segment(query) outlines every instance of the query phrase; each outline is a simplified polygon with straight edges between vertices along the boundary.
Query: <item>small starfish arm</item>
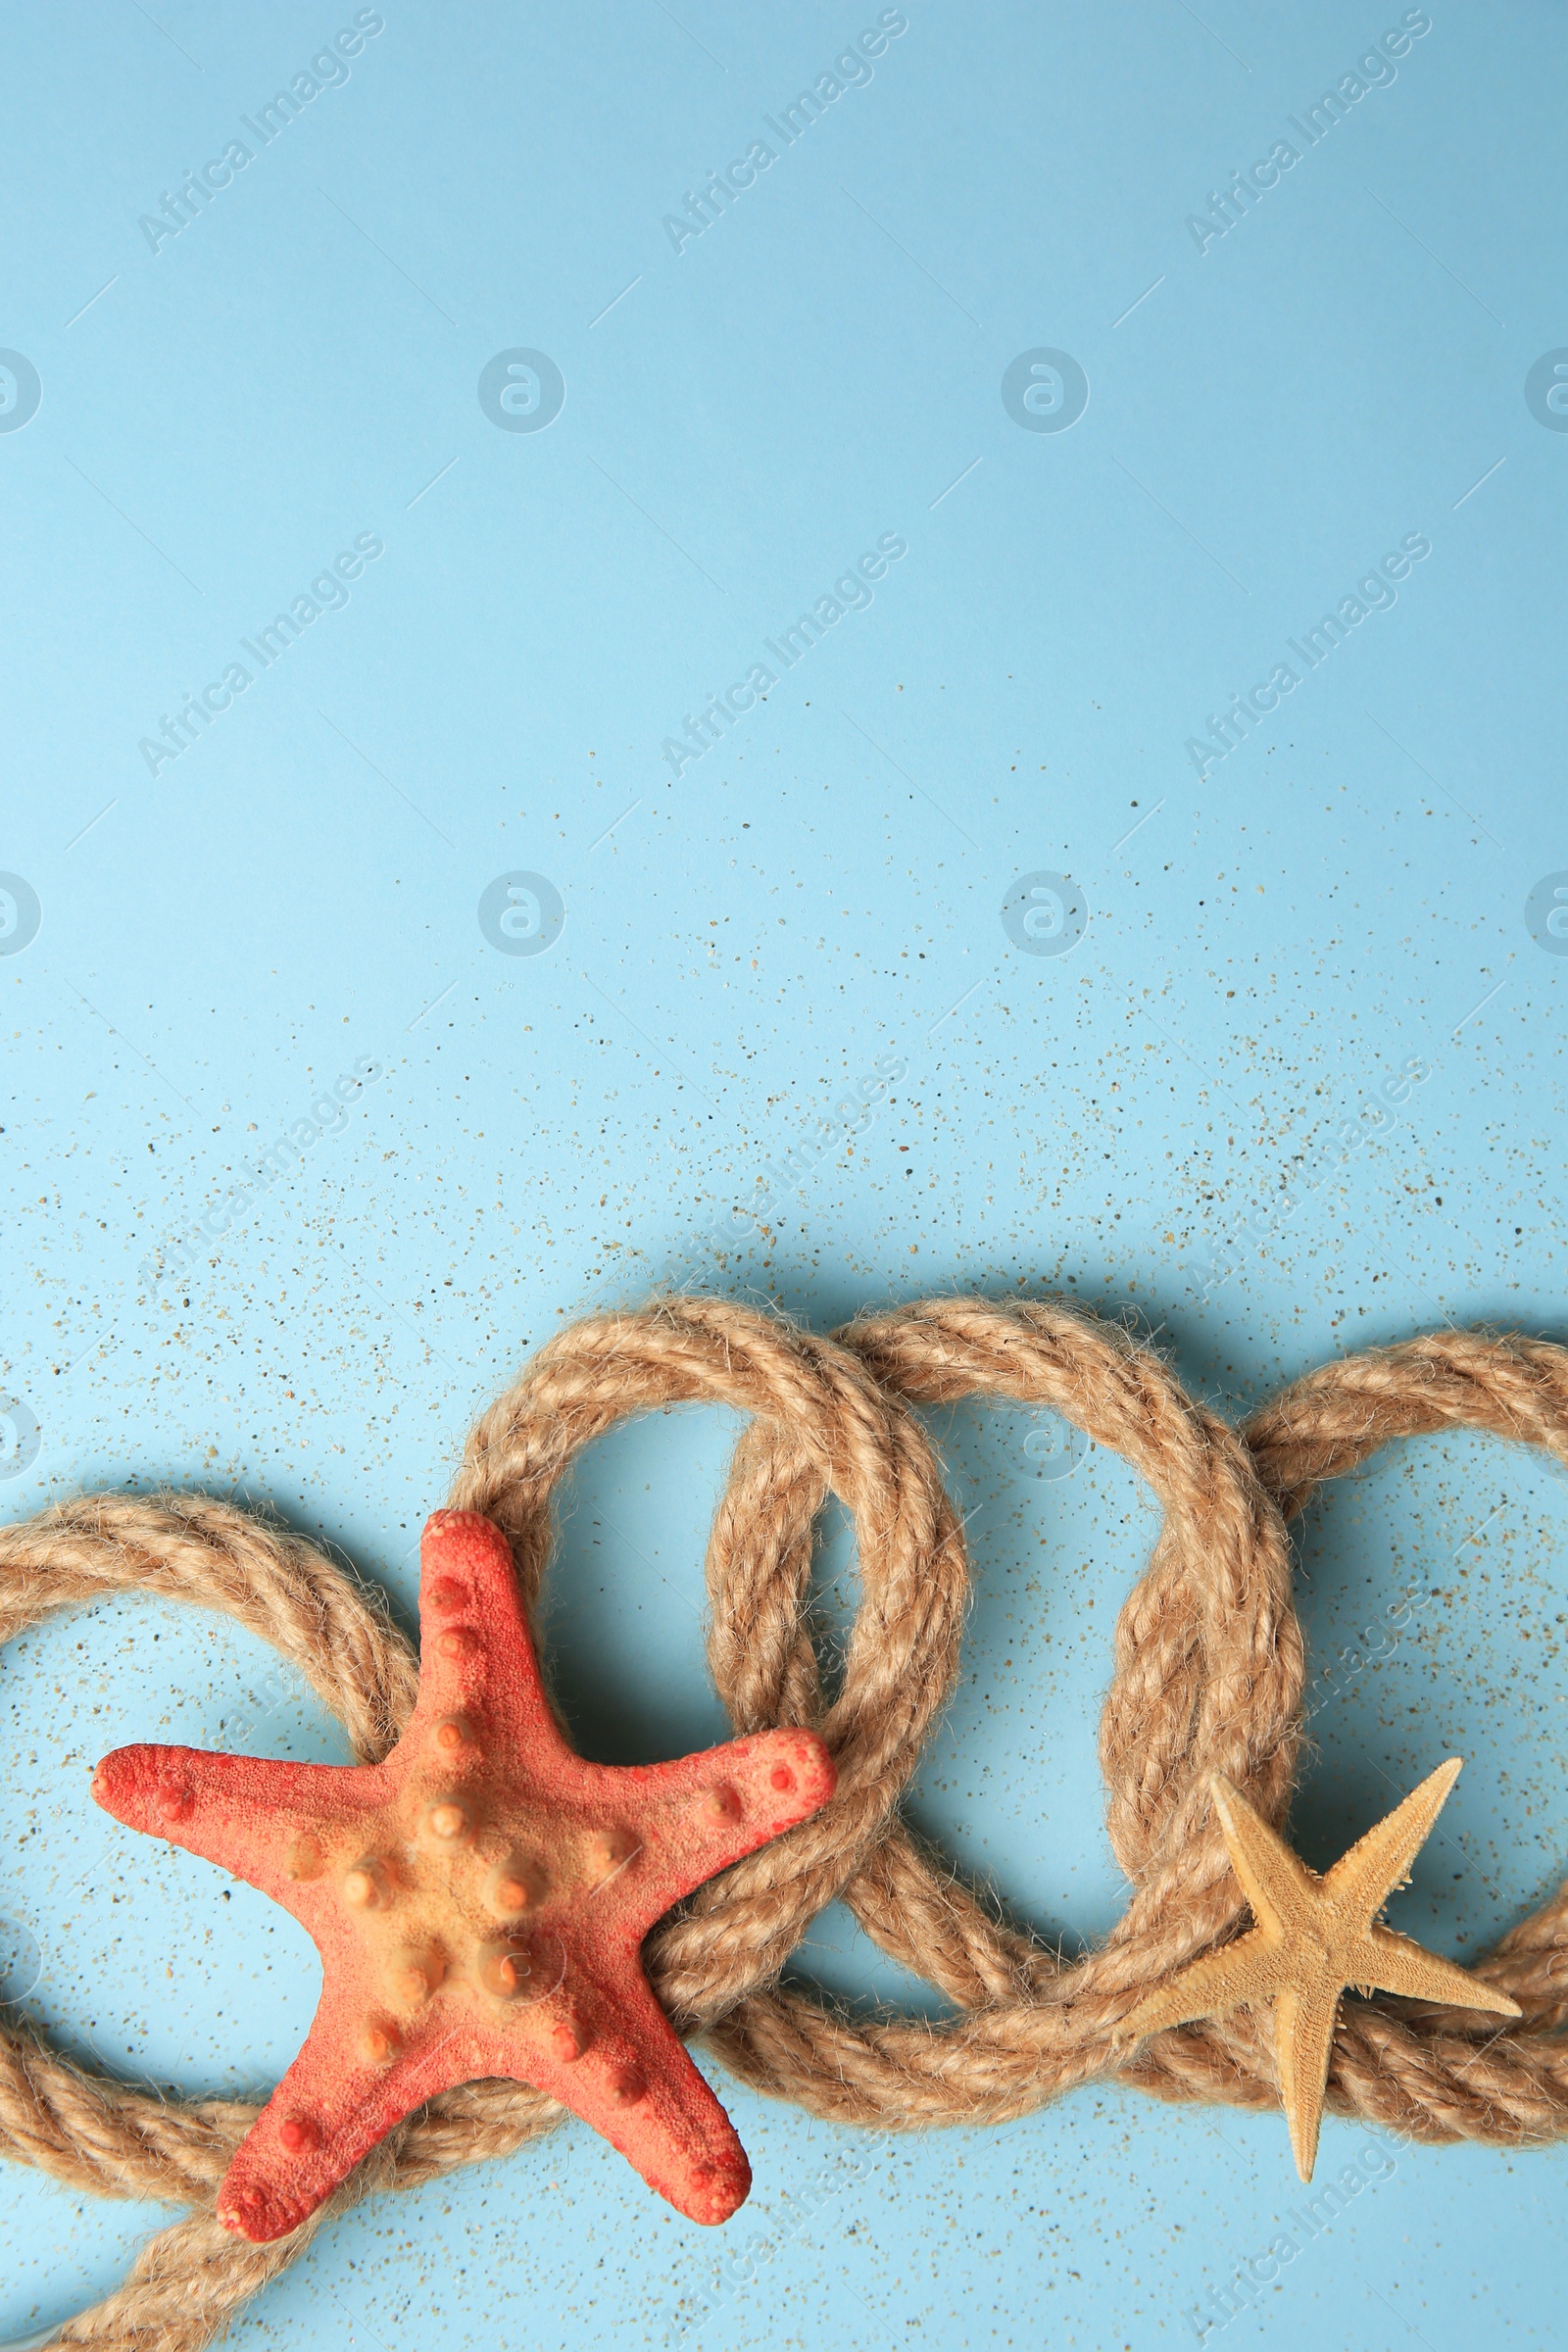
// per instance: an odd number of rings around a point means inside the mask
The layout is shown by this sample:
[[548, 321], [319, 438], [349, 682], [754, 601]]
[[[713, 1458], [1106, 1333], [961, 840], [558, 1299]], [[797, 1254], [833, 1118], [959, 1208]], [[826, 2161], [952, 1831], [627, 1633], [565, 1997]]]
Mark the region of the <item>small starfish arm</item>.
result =
[[1336, 1905], [1359, 1904], [1364, 1922], [1370, 1924], [1391, 1892], [1407, 1883], [1414, 1858], [1428, 1838], [1461, 1770], [1463, 1759], [1450, 1758], [1433, 1772], [1390, 1814], [1377, 1824], [1330, 1869], [1322, 1884]]
[[1364, 1954], [1349, 1955], [1366, 1972], [1348, 1980], [1359, 1988], [1373, 1987], [1401, 1996], [1452, 2007], [1464, 2007], [1516, 2018], [1523, 2014], [1519, 2004], [1498, 1988], [1445, 1958], [1430, 1953], [1405, 1936], [1376, 1922], [1368, 1932]]
[[1274, 2016], [1274, 2051], [1280, 2095], [1298, 2175], [1303, 2182], [1310, 2181], [1313, 2172], [1342, 1986], [1320, 1978], [1303, 1984], [1286, 1984], [1276, 1997]]
[[1239, 2006], [1258, 2004], [1274, 1996], [1287, 1979], [1278, 1942], [1259, 1928], [1236, 1941], [1200, 1956], [1145, 1996], [1117, 2025], [1117, 2033], [1143, 2036], [1202, 2019], [1220, 2017]]
[[1321, 1882], [1263, 1819], [1250, 1801], [1223, 1774], [1210, 1774], [1210, 1792], [1234, 1870], [1256, 1919], [1283, 1930], [1310, 1919]]

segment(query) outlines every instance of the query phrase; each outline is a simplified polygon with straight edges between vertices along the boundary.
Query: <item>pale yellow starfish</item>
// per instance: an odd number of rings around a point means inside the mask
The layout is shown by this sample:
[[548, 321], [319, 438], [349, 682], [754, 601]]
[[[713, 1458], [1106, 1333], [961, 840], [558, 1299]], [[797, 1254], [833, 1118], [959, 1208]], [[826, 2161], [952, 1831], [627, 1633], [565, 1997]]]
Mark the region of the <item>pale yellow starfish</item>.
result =
[[1522, 2012], [1510, 1997], [1379, 1923], [1377, 1916], [1393, 1889], [1408, 1883], [1409, 1865], [1428, 1837], [1461, 1768], [1462, 1758], [1445, 1762], [1321, 1878], [1306, 1866], [1227, 1779], [1214, 1773], [1209, 1782], [1231, 1861], [1257, 1923], [1248, 1935], [1196, 1960], [1136, 2005], [1119, 2030], [1142, 2035], [1272, 1998], [1276, 2072], [1299, 2178], [1311, 2180], [1341, 1993], [1351, 1986], [1517, 2017]]

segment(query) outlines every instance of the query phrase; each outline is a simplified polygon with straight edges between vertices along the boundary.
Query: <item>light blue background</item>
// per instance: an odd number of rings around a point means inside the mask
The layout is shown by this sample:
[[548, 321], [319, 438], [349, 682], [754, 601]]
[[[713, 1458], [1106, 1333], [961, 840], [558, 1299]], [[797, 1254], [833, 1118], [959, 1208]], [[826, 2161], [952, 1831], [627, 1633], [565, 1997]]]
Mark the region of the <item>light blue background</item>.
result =
[[[1568, 338], [1562, 161], [1568, 24], [1552, 5], [1451, 8], [1242, 221], [1200, 253], [1184, 221], [1404, 13], [1358, 0], [930, 7], [718, 222], [676, 254], [660, 222], [879, 13], [842, 5], [444, 9], [387, 0], [382, 33], [200, 216], [154, 254], [137, 222], [354, 17], [352, 8], [11, 7], [0, 82], [7, 265], [0, 338], [40, 371], [38, 415], [0, 441], [5, 790], [0, 860], [39, 894], [42, 930], [0, 969], [8, 1057], [3, 1379], [42, 1430], [3, 1507], [162, 1482], [268, 1502], [412, 1602], [416, 1539], [474, 1413], [530, 1348], [581, 1312], [672, 1283], [782, 1305], [824, 1329], [860, 1305], [954, 1289], [1061, 1291], [1158, 1327], [1184, 1380], [1233, 1413], [1340, 1349], [1482, 1318], [1563, 1335], [1563, 1091], [1555, 1050], [1568, 967], [1529, 935], [1525, 898], [1568, 859], [1560, 686], [1567, 442], [1526, 409], [1526, 369]], [[676, 2218], [583, 2128], [339, 2223], [238, 2322], [233, 2340], [404, 2350], [441, 2333], [476, 2344], [1190, 2345], [1187, 2312], [1300, 2202], [1282, 2121], [1090, 2088], [1008, 2130], [870, 2141], [723, 2084], [758, 2183], [721, 2239]], [[0, 1901], [42, 1951], [29, 2010], [83, 2055], [189, 2092], [275, 2081], [315, 2005], [317, 1961], [290, 1920], [202, 1865], [104, 1825], [84, 1767], [131, 1737], [340, 1756], [318, 1711], [228, 1626], [132, 1601], [51, 1624], [7, 1654], [0, 1718]], [[1394, 1921], [1460, 1957], [1479, 1951], [1563, 1874], [1563, 1480], [1516, 1449], [1471, 1438], [1393, 1448], [1316, 1509], [1301, 1541], [1312, 1673], [1412, 1590], [1424, 1596], [1397, 1647], [1317, 1689], [1297, 1833], [1322, 1866], [1447, 1751], [1470, 1763]], [[1113, 1616], [1155, 1533], [1151, 1497], [1115, 1458], [1037, 1477], [1024, 1415], [961, 1410], [938, 1423], [974, 1544], [963, 1685], [915, 1785], [913, 1819], [1069, 1949], [1119, 1910], [1093, 1744]], [[1225, 2337], [1286, 2349], [1556, 2341], [1563, 2158], [1407, 2149]], [[612, 1761], [676, 1753], [723, 1732], [701, 1657], [701, 1551], [734, 1424], [687, 1412], [620, 1432], [583, 1464], [550, 1594], [552, 1657], [580, 1741]], [[107, 2290], [157, 2219], [9, 2170], [0, 2221], [0, 2336], [37, 2328]], [[1433, 552], [1254, 735], [1200, 779], [1183, 747], [1408, 532]], [[137, 1271], [358, 1056], [386, 1066], [300, 1171], [172, 1289]], [[886, 532], [909, 552], [724, 741], [673, 776], [661, 745]], [[136, 747], [361, 532], [385, 555], [156, 780]], [[883, 1054], [907, 1063], [887, 1106], [781, 1197], [769, 1235], [715, 1251], [711, 1222]], [[1019, 874], [1065, 871], [1088, 896], [1088, 936], [1063, 957], [1019, 954], [998, 912]], [[1071, 431], [1020, 431], [999, 397], [1006, 364], [1039, 345], [1072, 353], [1092, 389]], [[548, 431], [499, 432], [475, 398], [484, 363], [516, 345], [552, 355], [567, 398]], [[487, 883], [541, 871], [567, 910], [547, 955], [503, 957], [475, 920]], [[937, 2006], [830, 1914], [797, 1965], [848, 1996]], [[1350, 1151], [1331, 1140], [1412, 1058], [1429, 1071], [1394, 1122]], [[827, 1530], [828, 1606], [854, 1599], [853, 1557]], [[1329, 2123], [1324, 2180], [1363, 2139]]]

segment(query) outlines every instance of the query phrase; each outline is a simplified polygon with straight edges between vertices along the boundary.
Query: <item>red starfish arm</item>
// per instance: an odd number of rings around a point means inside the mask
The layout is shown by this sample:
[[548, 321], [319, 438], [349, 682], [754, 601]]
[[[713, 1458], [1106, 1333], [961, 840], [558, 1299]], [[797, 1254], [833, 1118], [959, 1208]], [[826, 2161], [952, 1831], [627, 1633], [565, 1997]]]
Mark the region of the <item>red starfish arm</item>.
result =
[[[257, 2243], [270, 2242], [297, 2228], [344, 2180], [363, 2157], [408, 2113], [439, 2092], [491, 2071], [480, 2038], [469, 2029], [447, 2030], [433, 2017], [404, 2036], [396, 2020], [374, 2004], [373, 1987], [329, 1965], [327, 1983], [311, 2033], [230, 2164], [219, 2195], [217, 2213], [223, 2226]], [[344, 2014], [361, 2016], [361, 2031], [381, 2034], [384, 2050], [345, 2036]]]
[[567, 1950], [563, 1982], [555, 1993], [490, 2041], [486, 2071], [523, 2081], [568, 2107], [627, 2158], [654, 2189], [690, 2219], [709, 2226], [724, 2222], [746, 2198], [752, 2180], [748, 2160], [726, 2113], [688, 2055], [647, 1985], [633, 1944], [616, 1953], [598, 1946], [590, 1959], [577, 1946]]
[[421, 1542], [420, 1620], [421, 1641], [419, 1696], [415, 1723], [422, 1730], [438, 1718], [453, 1721], [480, 1741], [493, 1756], [499, 1746], [515, 1757], [541, 1754], [564, 1760], [570, 1754], [545, 1695], [532, 1641], [523, 1614], [510, 1544], [497, 1525], [476, 1513], [438, 1511], [428, 1520]]
[[137, 1744], [115, 1750], [96, 1767], [91, 1793], [102, 1808], [130, 1828], [161, 1837], [222, 1867], [303, 1917], [312, 1886], [330, 1865], [336, 1846], [353, 1842], [353, 1816], [379, 1801], [381, 1775], [371, 1768], [304, 1765], [153, 1744]]
[[781, 1729], [754, 1736], [675, 1761], [630, 1770], [578, 1765], [585, 1784], [572, 1793], [581, 1801], [604, 1806], [612, 1822], [618, 1820], [639, 1843], [622, 1870], [605, 1886], [618, 1915], [630, 1923], [639, 1938], [673, 1904], [703, 1883], [818, 1810], [834, 1792], [837, 1771], [818, 1736], [803, 1729]]

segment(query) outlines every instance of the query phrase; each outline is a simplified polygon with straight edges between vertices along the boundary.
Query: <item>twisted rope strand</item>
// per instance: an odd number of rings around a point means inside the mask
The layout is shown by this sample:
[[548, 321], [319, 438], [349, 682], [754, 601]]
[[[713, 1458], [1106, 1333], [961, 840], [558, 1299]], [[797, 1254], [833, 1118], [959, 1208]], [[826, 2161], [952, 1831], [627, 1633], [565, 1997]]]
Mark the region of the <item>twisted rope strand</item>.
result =
[[[470, 1431], [449, 1503], [493, 1517], [510, 1537], [525, 1605], [536, 1612], [553, 1543], [553, 1495], [582, 1449], [628, 1413], [718, 1401], [748, 1416], [708, 1544], [709, 1667], [738, 1732], [809, 1723], [834, 1749], [840, 1788], [824, 1810], [708, 1885], [648, 1938], [648, 1972], [664, 2008], [747, 2082], [836, 2122], [888, 2129], [1011, 2120], [1077, 2083], [1111, 2073], [1155, 2096], [1263, 2107], [1277, 2100], [1267, 2017], [1245, 2011], [1128, 2045], [1118, 2024], [1139, 1995], [1241, 1921], [1244, 1903], [1205, 1794], [1207, 1773], [1223, 1770], [1272, 1821], [1284, 1818], [1298, 1756], [1304, 1661], [1284, 1521], [1389, 1439], [1448, 1427], [1478, 1427], [1568, 1459], [1568, 1351], [1530, 1340], [1451, 1331], [1348, 1358], [1300, 1380], [1237, 1431], [1186, 1396], [1152, 1348], [1064, 1302], [947, 1298], [857, 1320], [830, 1341], [711, 1298], [673, 1298], [575, 1325], [540, 1350]], [[968, 1585], [962, 1532], [914, 1408], [972, 1396], [1053, 1407], [1141, 1472], [1165, 1514], [1149, 1565], [1120, 1611], [1099, 1740], [1111, 1846], [1134, 1891], [1101, 1948], [1072, 1963], [1007, 1921], [902, 1824], [897, 1806], [956, 1680]], [[0, 2152], [84, 2190], [188, 2205], [187, 2216], [150, 2240], [120, 2289], [52, 2339], [116, 2352], [198, 2352], [334, 2213], [370, 2190], [427, 2182], [460, 2165], [509, 2154], [559, 2121], [556, 2103], [517, 2082], [473, 2082], [429, 2103], [379, 2145], [330, 2204], [286, 2241], [256, 2248], [220, 2230], [213, 2209], [218, 2183], [258, 2110], [244, 2101], [181, 2100], [89, 2073], [16, 2025], [0, 2029]], [[416, 1705], [418, 1662], [378, 1596], [272, 1521], [205, 1498], [96, 1496], [0, 1532], [0, 1644], [56, 1610], [134, 1589], [226, 1612], [299, 1668], [366, 1762], [388, 1753]], [[1478, 1964], [1524, 2008], [1524, 2025], [1498, 2034], [1466, 2012], [1375, 2000], [1346, 2009], [1335, 2040], [1330, 2105], [1419, 2138], [1527, 2145], [1568, 2132], [1568, 1886]], [[855, 2020], [779, 1976], [823, 1904], [841, 1897], [882, 1949], [941, 1990], [956, 2013], [948, 2021]], [[836, 1699], [824, 1700], [812, 1629], [810, 1580], [814, 1522], [831, 1494], [854, 1518], [862, 1587]]]

